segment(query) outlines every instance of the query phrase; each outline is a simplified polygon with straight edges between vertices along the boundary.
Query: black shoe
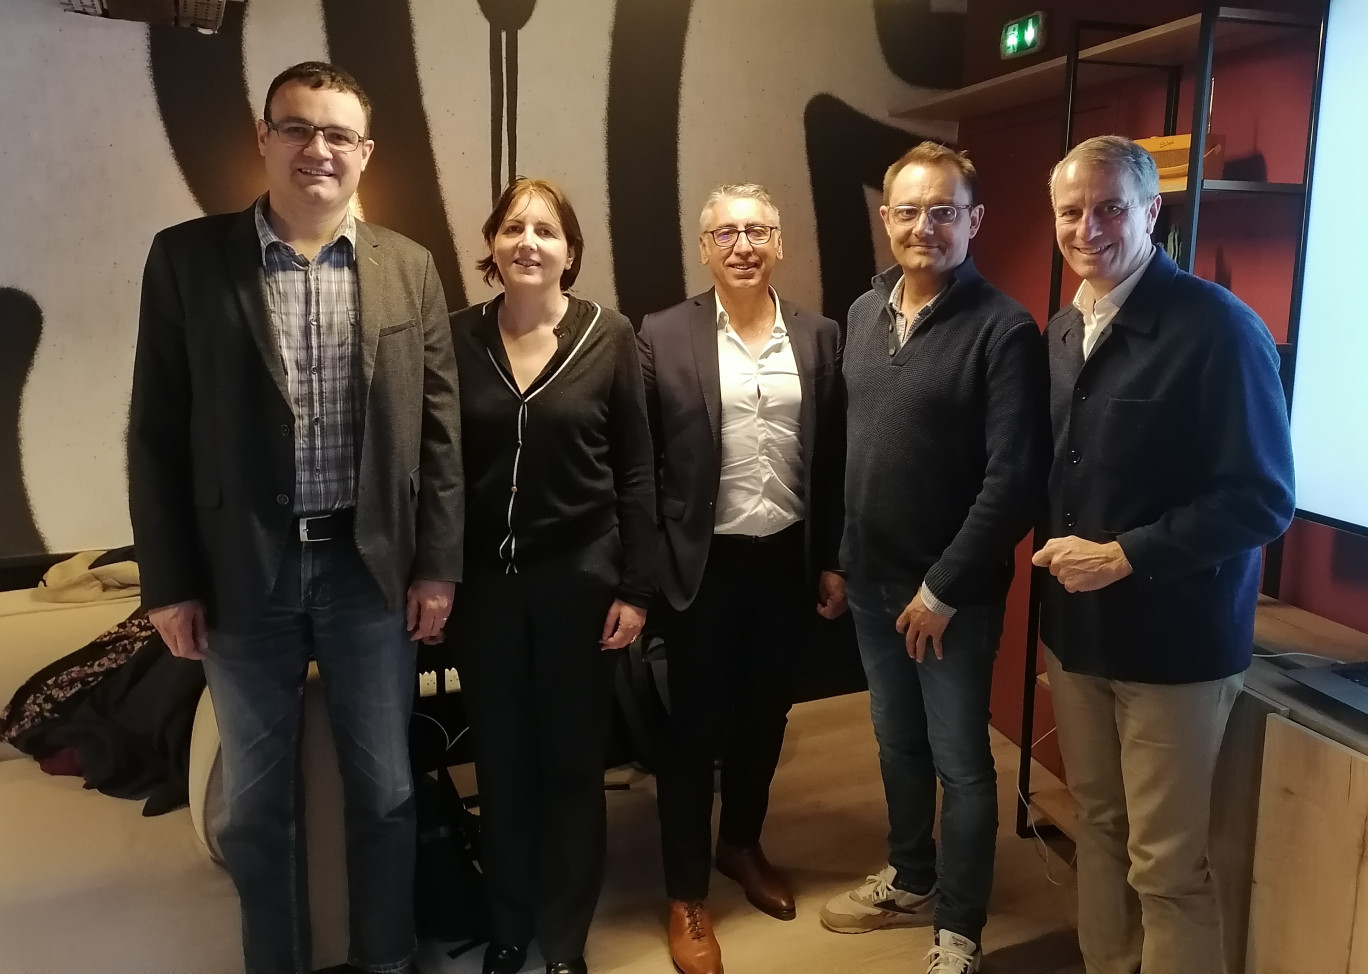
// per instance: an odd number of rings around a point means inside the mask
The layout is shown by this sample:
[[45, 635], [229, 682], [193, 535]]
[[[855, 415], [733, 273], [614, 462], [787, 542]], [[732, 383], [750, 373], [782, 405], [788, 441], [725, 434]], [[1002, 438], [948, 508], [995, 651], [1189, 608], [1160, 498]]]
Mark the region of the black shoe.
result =
[[526, 958], [526, 948], [494, 944], [490, 943], [487, 948], [483, 959], [482, 974], [518, 974], [523, 968]]
[[546, 974], [588, 974], [587, 965], [583, 956], [569, 961], [548, 962], [546, 966]]

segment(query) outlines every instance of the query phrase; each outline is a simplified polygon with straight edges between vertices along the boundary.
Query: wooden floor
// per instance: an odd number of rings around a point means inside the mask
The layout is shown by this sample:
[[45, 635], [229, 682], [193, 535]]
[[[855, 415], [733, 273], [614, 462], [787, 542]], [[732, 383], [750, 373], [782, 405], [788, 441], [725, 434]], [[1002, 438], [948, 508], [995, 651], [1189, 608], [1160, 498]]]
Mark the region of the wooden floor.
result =
[[[930, 929], [885, 930], [859, 935], [835, 935], [819, 925], [818, 908], [825, 899], [856, 884], [885, 864], [887, 820], [866, 693], [799, 704], [792, 713], [782, 761], [775, 783], [763, 842], [769, 858], [789, 876], [798, 896], [798, 919], [779, 922], [751, 908], [735, 884], [714, 873], [710, 903], [728, 974], [799, 972], [818, 974], [921, 974], [931, 935]], [[994, 732], [994, 751], [998, 770], [1000, 819], [995, 884], [984, 941], [987, 974], [1082, 974], [1075, 936], [1074, 874], [1059, 859], [1049, 854], [1049, 876], [1040, 843], [1017, 838], [1014, 831], [1017, 748]], [[665, 936], [665, 907], [652, 779], [634, 776], [628, 791], [609, 791], [609, 846], [607, 876], [586, 955], [593, 974], [643, 974], [672, 971]], [[419, 953], [423, 974], [467, 974], [479, 971], [480, 950], [453, 960], [446, 957], [445, 945], [424, 943]], [[541, 971], [539, 958], [529, 957], [528, 971]]]

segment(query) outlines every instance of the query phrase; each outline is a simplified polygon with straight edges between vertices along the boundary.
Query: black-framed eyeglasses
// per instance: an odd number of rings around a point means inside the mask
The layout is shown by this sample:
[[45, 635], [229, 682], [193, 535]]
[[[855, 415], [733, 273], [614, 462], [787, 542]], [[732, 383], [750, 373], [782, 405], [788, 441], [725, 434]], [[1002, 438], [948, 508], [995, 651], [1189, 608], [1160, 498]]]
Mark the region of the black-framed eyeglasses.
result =
[[960, 210], [972, 209], [973, 204], [937, 204], [925, 207], [909, 204], [890, 207], [889, 211], [893, 222], [898, 225], [907, 226], [916, 224], [924, 211], [930, 224], [937, 226], [947, 226], [956, 222]]
[[744, 228], [730, 227], [723, 227], [705, 232], [712, 237], [717, 246], [724, 248], [733, 246], [743, 233], [751, 244], [758, 246], [769, 242], [773, 234], [780, 227], [764, 225], [750, 225]]
[[329, 149], [342, 152], [351, 152], [357, 149], [364, 137], [352, 129], [339, 126], [316, 126], [310, 123], [298, 120], [288, 120], [277, 123], [266, 120], [265, 124], [270, 130], [275, 132], [283, 143], [298, 146], [305, 146], [312, 143], [317, 133], [322, 133], [326, 144]]

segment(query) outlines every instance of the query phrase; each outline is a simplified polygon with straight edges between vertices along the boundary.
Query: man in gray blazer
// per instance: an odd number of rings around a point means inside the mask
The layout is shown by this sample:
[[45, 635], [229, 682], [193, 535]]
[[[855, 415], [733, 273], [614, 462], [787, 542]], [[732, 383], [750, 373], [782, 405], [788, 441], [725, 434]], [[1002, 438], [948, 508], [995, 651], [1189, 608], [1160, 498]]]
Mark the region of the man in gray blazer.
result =
[[320, 669], [344, 782], [353, 967], [372, 972], [409, 972], [415, 944], [411, 903], [415, 819], [407, 747], [417, 642], [440, 638], [461, 572], [463, 500], [456, 377], [444, 297], [432, 258], [422, 246], [355, 218], [350, 204], [372, 150], [369, 100], [351, 76], [329, 64], [306, 61], [273, 80], [256, 131], [269, 191], [243, 213], [203, 217], [160, 232], [152, 244], [144, 277], [129, 432], [130, 508], [148, 615], [176, 656], [203, 659], [222, 739], [227, 816], [219, 841], [241, 901], [247, 974], [308, 973], [311, 965], [297, 766], [303, 681], [311, 656]]

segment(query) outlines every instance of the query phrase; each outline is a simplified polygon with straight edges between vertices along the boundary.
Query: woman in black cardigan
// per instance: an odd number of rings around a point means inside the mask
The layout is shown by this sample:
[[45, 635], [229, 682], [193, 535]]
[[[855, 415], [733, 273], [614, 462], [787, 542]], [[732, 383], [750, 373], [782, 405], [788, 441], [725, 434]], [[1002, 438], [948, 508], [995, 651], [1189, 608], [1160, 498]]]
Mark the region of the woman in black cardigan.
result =
[[486, 974], [520, 971], [528, 942], [535, 934], [550, 973], [585, 972], [583, 951], [602, 879], [606, 839], [603, 763], [610, 709], [611, 659], [604, 651], [625, 648], [641, 630], [652, 591], [651, 561], [655, 538], [655, 507], [651, 440], [632, 327], [624, 315], [566, 293], [578, 274], [584, 243], [574, 211], [560, 189], [542, 180], [518, 179], [504, 191], [482, 231], [490, 252], [479, 264], [487, 282], [502, 282], [502, 295], [451, 316], [460, 387], [466, 493], [465, 576], [454, 621], [463, 687], [472, 728], [481, 804], [483, 862], [491, 903], [494, 936], [483, 963]]

